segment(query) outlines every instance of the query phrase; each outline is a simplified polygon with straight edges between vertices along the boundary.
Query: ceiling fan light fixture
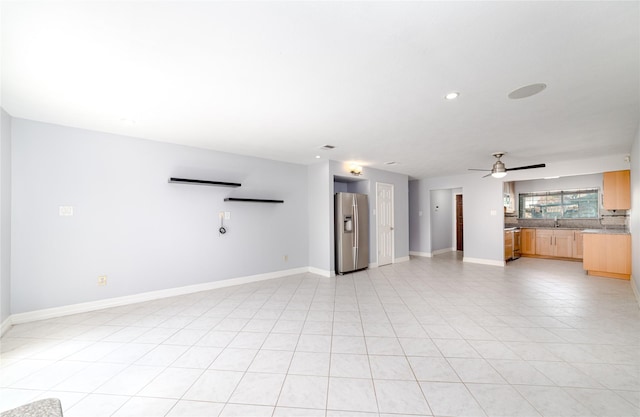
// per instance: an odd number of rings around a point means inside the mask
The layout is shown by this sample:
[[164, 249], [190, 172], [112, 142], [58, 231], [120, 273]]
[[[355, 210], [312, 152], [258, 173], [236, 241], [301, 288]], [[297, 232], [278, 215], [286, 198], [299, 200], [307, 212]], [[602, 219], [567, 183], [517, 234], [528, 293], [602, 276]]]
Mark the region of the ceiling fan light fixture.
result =
[[506, 168], [503, 162], [499, 160], [494, 163], [494, 164], [491, 171], [491, 176], [495, 178], [502, 178], [506, 176], [507, 172], [506, 173]]

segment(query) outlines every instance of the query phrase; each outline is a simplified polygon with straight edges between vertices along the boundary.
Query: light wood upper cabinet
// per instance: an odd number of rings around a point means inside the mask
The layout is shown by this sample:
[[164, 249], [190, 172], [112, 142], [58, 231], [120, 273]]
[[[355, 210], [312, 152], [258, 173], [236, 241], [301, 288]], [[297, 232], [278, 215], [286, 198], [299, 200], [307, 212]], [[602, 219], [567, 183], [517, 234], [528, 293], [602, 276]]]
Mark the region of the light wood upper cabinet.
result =
[[590, 234], [588, 233], [583, 235], [584, 241], [584, 249], [583, 268], [588, 271], [588, 275], [593, 275], [625, 279], [630, 279], [631, 269], [631, 235], [627, 234]]
[[530, 228], [521, 228], [521, 255], [535, 255], [536, 251], [536, 229]]
[[622, 170], [624, 171], [605, 172], [603, 175], [603, 205], [606, 210], [627, 210], [631, 208], [630, 187], [630, 170]]

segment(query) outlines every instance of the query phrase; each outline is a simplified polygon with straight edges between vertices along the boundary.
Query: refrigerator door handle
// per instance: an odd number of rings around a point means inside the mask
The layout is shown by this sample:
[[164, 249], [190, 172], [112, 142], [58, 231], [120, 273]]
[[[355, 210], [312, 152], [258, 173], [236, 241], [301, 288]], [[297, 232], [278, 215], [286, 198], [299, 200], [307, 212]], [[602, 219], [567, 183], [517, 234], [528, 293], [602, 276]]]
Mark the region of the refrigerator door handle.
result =
[[352, 205], [354, 221], [354, 236], [353, 241], [354, 246], [353, 251], [354, 251], [353, 262], [353, 270], [357, 269], [358, 250], [359, 244], [359, 222], [358, 211], [357, 200], [354, 195]]

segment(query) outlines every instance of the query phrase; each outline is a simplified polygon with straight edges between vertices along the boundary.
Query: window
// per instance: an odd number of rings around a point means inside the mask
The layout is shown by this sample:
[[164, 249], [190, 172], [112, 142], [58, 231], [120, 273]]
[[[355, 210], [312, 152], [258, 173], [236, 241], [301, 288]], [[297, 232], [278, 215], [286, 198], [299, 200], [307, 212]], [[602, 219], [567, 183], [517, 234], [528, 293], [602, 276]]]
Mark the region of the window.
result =
[[570, 190], [524, 193], [519, 194], [519, 217], [527, 219], [575, 219], [598, 218], [599, 214], [599, 189], [595, 189]]

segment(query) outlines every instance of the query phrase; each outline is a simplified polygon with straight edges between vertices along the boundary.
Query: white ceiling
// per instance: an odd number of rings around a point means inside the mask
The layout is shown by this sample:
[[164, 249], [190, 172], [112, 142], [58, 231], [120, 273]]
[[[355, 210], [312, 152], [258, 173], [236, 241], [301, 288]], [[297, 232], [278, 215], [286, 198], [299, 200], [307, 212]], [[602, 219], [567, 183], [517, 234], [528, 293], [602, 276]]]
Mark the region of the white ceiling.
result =
[[[2, 107], [13, 116], [64, 125], [304, 164], [316, 163], [315, 155], [408, 174], [415, 178], [466, 173], [467, 168], [491, 168], [493, 151], [507, 151], [506, 167], [629, 152], [640, 118], [640, 2], [185, 2], [2, 2]], [[537, 96], [518, 100], [507, 99], [507, 94], [520, 86], [543, 82], [549, 87]], [[459, 99], [447, 102], [442, 96], [453, 90], [461, 92]], [[337, 147], [332, 151], [317, 150], [326, 143]], [[383, 164], [388, 161], [400, 162], [395, 167]]]

